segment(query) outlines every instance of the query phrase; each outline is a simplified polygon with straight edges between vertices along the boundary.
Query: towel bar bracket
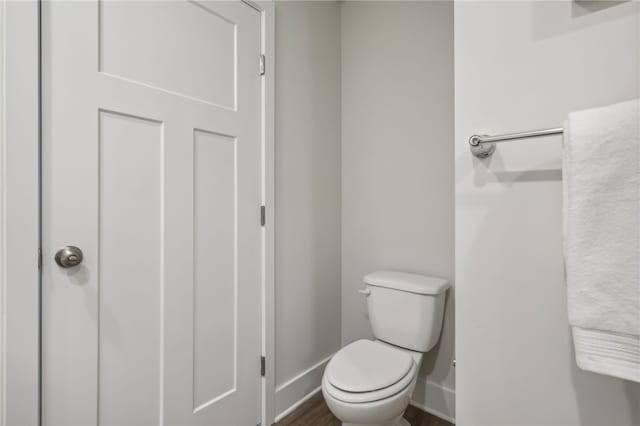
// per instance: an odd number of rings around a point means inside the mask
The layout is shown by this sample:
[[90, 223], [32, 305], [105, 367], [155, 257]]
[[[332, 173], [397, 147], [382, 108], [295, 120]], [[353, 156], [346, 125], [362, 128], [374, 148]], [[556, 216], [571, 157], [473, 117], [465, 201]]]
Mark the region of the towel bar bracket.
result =
[[470, 147], [472, 154], [478, 158], [486, 158], [491, 156], [494, 152], [496, 148], [496, 144], [493, 142], [481, 142], [482, 138], [489, 137], [486, 135], [472, 135], [469, 140]]

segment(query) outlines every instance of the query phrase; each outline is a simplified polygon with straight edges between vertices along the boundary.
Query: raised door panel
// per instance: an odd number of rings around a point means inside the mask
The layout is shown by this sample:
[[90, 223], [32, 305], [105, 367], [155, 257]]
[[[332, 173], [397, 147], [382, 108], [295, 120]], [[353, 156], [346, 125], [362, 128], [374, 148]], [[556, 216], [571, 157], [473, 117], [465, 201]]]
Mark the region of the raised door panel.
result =
[[237, 176], [236, 137], [195, 130], [194, 135], [194, 349], [194, 411], [199, 411], [236, 392], [237, 368], [237, 223], [236, 219], [237, 207]]
[[147, 425], [159, 423], [161, 402], [160, 387], [162, 371], [162, 254], [162, 167], [163, 125], [157, 121], [100, 111], [99, 208], [99, 352], [99, 423], [107, 425]]

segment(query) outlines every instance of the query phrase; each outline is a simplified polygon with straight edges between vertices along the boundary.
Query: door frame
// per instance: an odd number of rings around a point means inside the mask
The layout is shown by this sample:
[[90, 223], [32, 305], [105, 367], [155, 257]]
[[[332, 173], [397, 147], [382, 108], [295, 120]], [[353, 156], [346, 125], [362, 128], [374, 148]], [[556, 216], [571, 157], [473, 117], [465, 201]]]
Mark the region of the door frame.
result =
[[[41, 280], [39, 268], [40, 258], [40, 150], [41, 140], [40, 55], [40, 0], [22, 1], [0, 0], [0, 268], [0, 426], [19, 424], [36, 426], [40, 423], [40, 341]], [[265, 57], [265, 74], [262, 80], [262, 152], [263, 176], [262, 201], [267, 212], [263, 232], [262, 331], [262, 355], [266, 357], [266, 370], [261, 382], [261, 416], [263, 425], [272, 425], [275, 417], [275, 286], [274, 235], [275, 193], [274, 173], [275, 159], [275, 100], [274, 96], [275, 68], [275, 5], [273, 0], [241, 0], [261, 14], [261, 50]]]
[[38, 249], [40, 245], [39, 172], [40, 109], [39, 87], [39, 6], [37, 2], [20, 2], [1, 0], [0, 5], [0, 96], [2, 102], [0, 118], [0, 358], [0, 422], [1, 426], [14, 424], [35, 425], [39, 422], [40, 342], [40, 275], [38, 269]]
[[262, 83], [262, 148], [263, 178], [262, 201], [265, 208], [265, 220], [263, 230], [263, 244], [262, 321], [262, 354], [265, 358], [265, 373], [261, 380], [261, 425], [269, 426], [275, 422], [275, 277], [275, 71], [275, 0], [241, 0], [261, 13], [261, 51], [265, 58], [265, 65]]

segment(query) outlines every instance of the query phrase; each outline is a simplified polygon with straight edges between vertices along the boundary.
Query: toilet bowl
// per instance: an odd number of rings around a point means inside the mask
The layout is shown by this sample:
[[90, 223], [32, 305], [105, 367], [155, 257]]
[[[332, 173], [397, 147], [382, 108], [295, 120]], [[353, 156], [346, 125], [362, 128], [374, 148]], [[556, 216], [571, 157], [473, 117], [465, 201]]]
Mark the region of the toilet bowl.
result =
[[322, 392], [328, 407], [346, 426], [368, 425], [373, 426], [400, 426], [409, 424], [402, 416], [411, 399], [423, 354], [435, 346], [439, 337], [443, 317], [445, 292], [450, 287], [445, 279], [392, 271], [379, 271], [363, 277], [367, 288], [359, 291], [366, 296], [370, 322], [376, 340], [358, 340], [344, 347], [335, 354], [325, 368], [322, 380]]
[[407, 351], [380, 341], [360, 340], [345, 347], [334, 356], [325, 369], [322, 381], [323, 396], [330, 410], [346, 425], [409, 425], [402, 416], [411, 399], [422, 357], [421, 353]]

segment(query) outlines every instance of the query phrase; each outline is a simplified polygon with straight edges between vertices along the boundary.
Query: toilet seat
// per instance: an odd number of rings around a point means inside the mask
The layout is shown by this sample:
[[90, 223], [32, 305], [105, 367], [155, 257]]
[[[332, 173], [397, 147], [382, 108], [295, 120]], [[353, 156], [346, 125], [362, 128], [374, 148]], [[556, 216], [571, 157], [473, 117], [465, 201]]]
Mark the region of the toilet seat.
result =
[[345, 347], [334, 356], [326, 368], [323, 380], [324, 389], [334, 398], [345, 403], [363, 403], [377, 401], [396, 395], [409, 387], [412, 383], [417, 373], [417, 366], [412, 357], [404, 351], [379, 342], [366, 340], [359, 340]]
[[402, 392], [409, 388], [412, 384], [416, 376], [417, 370], [417, 366], [414, 364], [407, 375], [400, 381], [393, 385], [386, 388], [368, 392], [346, 392], [332, 385], [325, 375], [323, 379], [323, 389], [327, 392], [334, 398], [345, 403], [359, 404], [378, 401], [389, 398]]

